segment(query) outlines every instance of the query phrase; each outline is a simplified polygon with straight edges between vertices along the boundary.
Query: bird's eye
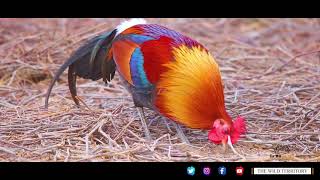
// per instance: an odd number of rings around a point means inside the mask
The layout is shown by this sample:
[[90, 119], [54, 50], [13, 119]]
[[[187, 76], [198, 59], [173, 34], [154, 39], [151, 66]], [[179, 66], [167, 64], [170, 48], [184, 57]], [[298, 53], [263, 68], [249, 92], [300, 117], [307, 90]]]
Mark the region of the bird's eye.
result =
[[229, 129], [224, 129], [223, 132], [225, 134], [229, 134]]

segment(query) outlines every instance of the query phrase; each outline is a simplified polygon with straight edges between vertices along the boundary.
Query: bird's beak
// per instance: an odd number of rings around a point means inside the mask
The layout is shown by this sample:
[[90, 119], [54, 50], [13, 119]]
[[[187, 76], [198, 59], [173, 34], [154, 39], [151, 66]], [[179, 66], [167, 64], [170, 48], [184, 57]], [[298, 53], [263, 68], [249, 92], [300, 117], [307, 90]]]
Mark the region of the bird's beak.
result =
[[231, 149], [234, 153], [238, 155], [242, 158], [245, 159], [245, 157], [237, 152], [234, 148], [231, 141], [231, 137], [229, 136], [228, 135], [227, 145], [229, 145]]
[[227, 140], [222, 140], [222, 144], [224, 153], [226, 153], [227, 149], [228, 145], [227, 147], [228, 144]]

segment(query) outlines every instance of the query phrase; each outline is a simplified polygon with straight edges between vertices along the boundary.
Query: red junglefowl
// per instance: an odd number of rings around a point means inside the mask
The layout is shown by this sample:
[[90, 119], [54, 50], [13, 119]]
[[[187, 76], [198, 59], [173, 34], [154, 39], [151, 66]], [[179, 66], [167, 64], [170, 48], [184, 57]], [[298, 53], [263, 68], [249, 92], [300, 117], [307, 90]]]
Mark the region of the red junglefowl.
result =
[[[145, 132], [145, 136], [150, 140], [151, 136], [145, 121], [143, 107], [151, 109], [166, 118], [190, 128], [210, 130], [208, 136], [209, 140], [217, 144], [235, 144], [241, 135], [245, 133], [245, 122], [243, 118], [239, 116], [234, 122], [226, 111], [221, 75], [218, 64], [205, 47], [196, 41], [171, 29], [155, 24], [148, 24], [142, 19], [133, 19], [122, 23], [112, 31], [102, 34], [90, 40], [77, 50], [61, 67], [56, 74], [48, 90], [46, 98], [45, 107], [48, 108], [48, 100], [53, 86], [55, 82], [68, 66], [68, 81], [70, 92], [75, 103], [79, 105], [76, 89], [76, 80], [77, 76], [87, 79], [98, 80], [102, 78], [104, 82], [108, 83], [113, 79], [116, 69], [119, 74], [123, 83], [132, 96], [134, 104], [137, 108]], [[180, 126], [173, 122], [181, 139], [188, 143], [187, 139], [184, 135]]]

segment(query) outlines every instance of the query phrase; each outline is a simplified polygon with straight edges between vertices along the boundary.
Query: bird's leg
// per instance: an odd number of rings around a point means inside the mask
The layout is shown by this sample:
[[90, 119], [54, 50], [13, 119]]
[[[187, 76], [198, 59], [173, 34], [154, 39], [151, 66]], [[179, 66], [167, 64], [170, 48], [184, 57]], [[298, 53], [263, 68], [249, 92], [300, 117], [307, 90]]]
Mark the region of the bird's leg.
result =
[[150, 133], [150, 132], [146, 123], [146, 121], [144, 113], [143, 107], [137, 107], [137, 108], [141, 122], [145, 133], [145, 135], [147, 139], [147, 140], [151, 141], [152, 139]]
[[190, 145], [190, 142], [189, 141], [183, 132], [180, 125], [179, 126], [176, 122], [172, 121], [173, 124], [178, 134], [178, 135], [183, 142], [189, 145]]

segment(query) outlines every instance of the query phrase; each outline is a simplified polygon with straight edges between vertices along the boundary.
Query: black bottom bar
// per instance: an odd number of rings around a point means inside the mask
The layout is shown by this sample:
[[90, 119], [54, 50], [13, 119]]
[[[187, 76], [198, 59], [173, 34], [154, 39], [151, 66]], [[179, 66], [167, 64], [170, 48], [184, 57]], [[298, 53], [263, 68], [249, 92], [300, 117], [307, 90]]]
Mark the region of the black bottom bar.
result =
[[[240, 176], [244, 177], [253, 176], [265, 176], [263, 175], [253, 175], [253, 168], [265, 168], [269, 167], [276, 168], [312, 168], [312, 175], [302, 175], [307, 176], [320, 177], [320, 163], [249, 163], [245, 162], [243, 163], [239, 162], [235, 163], [212, 163], [208, 162], [204, 163], [190, 162], [164, 163], [154, 163], [120, 162], [114, 163], [110, 162], [102, 163], [87, 163], [81, 162], [83, 163], [0, 163], [0, 173], [1, 177], [7, 176], [10, 177], [20, 176], [24, 178], [37, 176], [42, 177], [64, 177], [68, 176], [73, 177], [85, 177], [98, 178], [99, 175], [103, 178], [110, 177], [168, 177], [216, 177], [220, 176], [223, 177], [234, 176], [232, 177]], [[238, 168], [238, 174], [236, 173]]]

